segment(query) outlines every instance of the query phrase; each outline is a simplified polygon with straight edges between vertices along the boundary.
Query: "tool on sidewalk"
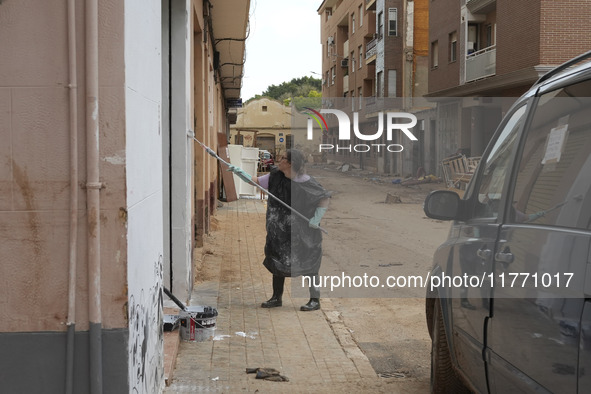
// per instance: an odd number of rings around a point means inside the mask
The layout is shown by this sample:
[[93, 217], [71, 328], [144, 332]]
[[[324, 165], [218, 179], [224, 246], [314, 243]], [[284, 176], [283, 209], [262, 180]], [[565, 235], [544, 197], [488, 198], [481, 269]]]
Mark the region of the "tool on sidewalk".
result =
[[163, 285], [163, 290], [166, 295], [176, 304], [184, 311], [187, 311], [187, 307], [176, 297], [165, 287]]
[[[301, 218], [305, 220], [306, 222], [310, 222], [310, 219], [305, 216], [284, 202], [254, 181], [250, 180], [248, 183], [254, 186], [290, 210]], [[220, 157], [210, 148], [204, 144], [194, 137], [192, 138], [205, 149], [208, 154], [215, 158], [222, 163], [229, 167], [231, 164], [225, 161]], [[318, 225], [318, 229], [327, 234], [329, 233], [326, 230], [319, 226]]]

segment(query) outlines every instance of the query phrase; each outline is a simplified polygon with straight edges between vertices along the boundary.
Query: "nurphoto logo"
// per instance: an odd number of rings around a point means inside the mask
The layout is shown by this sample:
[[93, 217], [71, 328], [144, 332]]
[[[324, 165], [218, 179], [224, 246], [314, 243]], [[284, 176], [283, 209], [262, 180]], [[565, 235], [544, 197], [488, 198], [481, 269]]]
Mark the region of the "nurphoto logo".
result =
[[[328, 131], [328, 126], [326, 120], [322, 114], [332, 114], [336, 116], [338, 121], [338, 140], [344, 144], [337, 144], [323, 143], [319, 144], [319, 152], [330, 151], [368, 152], [372, 150], [379, 152], [383, 149], [389, 152], [402, 152], [404, 148], [401, 144], [369, 143], [357, 144], [351, 145], [351, 122], [349, 116], [344, 111], [332, 109], [321, 109], [320, 112], [308, 107], [304, 107], [311, 112], [306, 112], [310, 117], [307, 123], [307, 140], [313, 140], [313, 120], [316, 122], [325, 136]], [[417, 119], [414, 114], [402, 112], [388, 112], [384, 115], [383, 111], [378, 114], [378, 130], [373, 134], [363, 134], [359, 128], [359, 116], [358, 112], [353, 112], [353, 130], [355, 137], [363, 141], [375, 141], [381, 138], [384, 130], [384, 116], [386, 119], [386, 141], [392, 141], [393, 130], [400, 130], [412, 141], [418, 140], [410, 130], [417, 124]], [[398, 123], [406, 118], [410, 122]], [[347, 146], [344, 141], [350, 141]]]

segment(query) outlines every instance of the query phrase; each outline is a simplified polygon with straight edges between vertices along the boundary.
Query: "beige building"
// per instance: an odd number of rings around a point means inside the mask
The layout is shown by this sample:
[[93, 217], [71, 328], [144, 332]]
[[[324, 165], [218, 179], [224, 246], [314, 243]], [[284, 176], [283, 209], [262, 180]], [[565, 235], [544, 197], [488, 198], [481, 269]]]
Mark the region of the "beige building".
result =
[[291, 147], [292, 139], [291, 129], [292, 125], [292, 110], [290, 106], [285, 106], [281, 102], [268, 98], [260, 98], [262, 99], [251, 100], [242, 107], [238, 109], [236, 123], [230, 126], [230, 143], [247, 147], [257, 147], [262, 150], [266, 150], [272, 153], [276, 157], [284, 152]]
[[287, 106], [276, 100], [268, 98], [262, 98], [250, 101], [237, 111], [237, 118], [236, 123], [230, 126], [230, 143], [247, 147], [254, 147], [271, 152], [276, 159], [288, 149], [295, 148], [302, 150], [309, 156], [318, 150], [318, 145], [320, 141], [317, 134], [312, 142], [307, 139], [307, 123], [309, 118], [305, 111], [298, 111], [293, 103]]
[[208, 229], [209, 218], [216, 208], [217, 163], [194, 141], [193, 135], [216, 150], [219, 132], [229, 133], [228, 100], [239, 98], [250, 1], [212, 0], [205, 2], [194, 0], [49, 0], [45, 1], [0, 1], [0, 36], [3, 40], [0, 67], [0, 356], [0, 392], [13, 393], [155, 393], [163, 390], [163, 286], [172, 290], [182, 301], [188, 300], [194, 277], [192, 262], [193, 250]]

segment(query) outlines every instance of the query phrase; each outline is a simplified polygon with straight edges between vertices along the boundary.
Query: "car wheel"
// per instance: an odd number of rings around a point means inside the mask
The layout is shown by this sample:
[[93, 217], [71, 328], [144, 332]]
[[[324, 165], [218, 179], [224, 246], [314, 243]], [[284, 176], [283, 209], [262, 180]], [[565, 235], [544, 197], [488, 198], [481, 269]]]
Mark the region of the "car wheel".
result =
[[453, 367], [444, 324], [440, 300], [436, 299], [434, 303], [433, 315], [432, 334], [431, 369], [431, 393], [435, 393], [439, 394], [446, 393], [469, 393], [471, 392], [464, 384]]

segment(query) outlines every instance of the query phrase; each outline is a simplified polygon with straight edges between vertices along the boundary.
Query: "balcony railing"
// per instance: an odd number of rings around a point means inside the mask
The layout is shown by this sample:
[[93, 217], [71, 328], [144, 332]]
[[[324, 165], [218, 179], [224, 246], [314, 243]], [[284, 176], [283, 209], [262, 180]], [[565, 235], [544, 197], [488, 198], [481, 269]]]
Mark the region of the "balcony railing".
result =
[[377, 39], [373, 39], [366, 44], [366, 57], [365, 55], [366, 60], [370, 58], [375, 55], [376, 55], [377, 51], [376, 42], [377, 44]]
[[466, 56], [466, 82], [468, 82], [490, 76], [495, 75], [496, 71], [496, 46], [494, 45]]

